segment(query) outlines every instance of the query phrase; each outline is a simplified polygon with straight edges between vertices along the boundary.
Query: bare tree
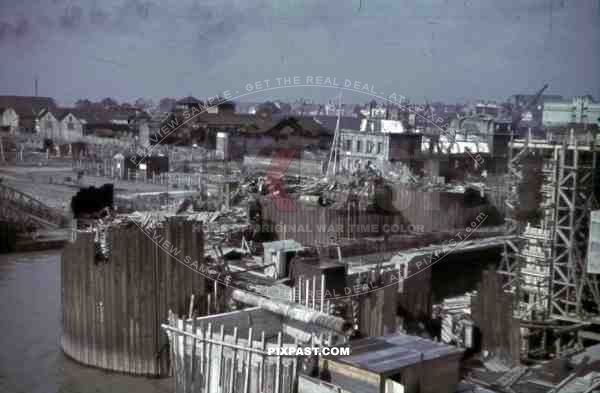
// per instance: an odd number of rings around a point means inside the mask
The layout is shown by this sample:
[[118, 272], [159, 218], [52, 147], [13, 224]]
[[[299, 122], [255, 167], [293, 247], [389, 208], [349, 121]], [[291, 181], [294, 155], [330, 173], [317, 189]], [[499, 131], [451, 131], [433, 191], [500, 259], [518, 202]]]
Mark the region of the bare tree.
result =
[[106, 98], [104, 98], [100, 103], [105, 107], [114, 107], [119, 105], [117, 101], [115, 99], [108, 97]]

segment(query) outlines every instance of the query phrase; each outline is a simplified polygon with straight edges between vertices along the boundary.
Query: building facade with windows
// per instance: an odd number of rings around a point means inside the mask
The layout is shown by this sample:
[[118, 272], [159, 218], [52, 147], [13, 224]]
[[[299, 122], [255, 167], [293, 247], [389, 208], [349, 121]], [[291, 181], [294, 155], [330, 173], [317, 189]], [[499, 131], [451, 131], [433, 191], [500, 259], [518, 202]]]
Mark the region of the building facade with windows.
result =
[[360, 130], [340, 129], [340, 135], [339, 158], [342, 169], [351, 171], [363, 168], [367, 166], [378, 166], [377, 164], [384, 161], [407, 161], [420, 154], [422, 139], [422, 134], [405, 131], [400, 121], [378, 119], [376, 120], [364, 120]]
[[544, 102], [543, 110], [543, 125], [546, 127], [560, 126], [572, 123], [579, 124], [595, 124], [600, 126], [600, 103], [596, 103], [591, 96], [574, 97], [571, 101]]
[[46, 110], [40, 115], [38, 120], [39, 132], [44, 138], [53, 139], [59, 138], [61, 134], [61, 126], [60, 122], [56, 117], [51, 111]]
[[39, 134], [48, 139], [67, 141], [74, 141], [83, 136], [83, 122], [73, 113], [74, 111], [64, 108], [54, 108], [56, 109], [43, 111], [38, 120]]
[[83, 137], [83, 122], [70, 111], [63, 111], [63, 113], [59, 114], [58, 117], [60, 124], [61, 133], [61, 137], [70, 140], [79, 139], [77, 138]]

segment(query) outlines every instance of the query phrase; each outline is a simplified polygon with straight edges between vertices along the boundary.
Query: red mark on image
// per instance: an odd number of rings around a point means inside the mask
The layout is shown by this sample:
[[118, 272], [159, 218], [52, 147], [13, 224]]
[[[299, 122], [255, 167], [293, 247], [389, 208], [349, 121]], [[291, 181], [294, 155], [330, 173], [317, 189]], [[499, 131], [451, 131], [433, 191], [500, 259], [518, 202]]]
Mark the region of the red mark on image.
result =
[[280, 149], [277, 152], [271, 163], [267, 169], [265, 176], [265, 185], [267, 186], [268, 192], [278, 211], [296, 211], [295, 207], [291, 199], [287, 193], [281, 181], [283, 175], [289, 166], [297, 150], [289, 149]]

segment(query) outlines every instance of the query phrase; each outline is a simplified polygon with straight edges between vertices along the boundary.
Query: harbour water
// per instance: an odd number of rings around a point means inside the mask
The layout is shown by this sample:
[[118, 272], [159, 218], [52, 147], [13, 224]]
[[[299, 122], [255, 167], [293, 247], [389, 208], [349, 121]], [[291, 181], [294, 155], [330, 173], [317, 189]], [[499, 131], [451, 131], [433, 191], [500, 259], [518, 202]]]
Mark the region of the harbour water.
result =
[[36, 253], [0, 255], [0, 393], [162, 393], [172, 392], [172, 381], [168, 379], [153, 379], [130, 376], [107, 372], [83, 366], [64, 356], [60, 348], [61, 320], [60, 275], [60, 252], [42, 252]]

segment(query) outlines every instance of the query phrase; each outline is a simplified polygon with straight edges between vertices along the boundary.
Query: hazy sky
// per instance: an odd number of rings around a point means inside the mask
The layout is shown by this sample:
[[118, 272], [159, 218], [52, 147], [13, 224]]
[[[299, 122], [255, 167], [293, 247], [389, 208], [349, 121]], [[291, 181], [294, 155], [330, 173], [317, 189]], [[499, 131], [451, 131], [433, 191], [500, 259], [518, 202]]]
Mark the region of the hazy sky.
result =
[[[502, 99], [516, 93], [533, 93], [545, 83], [550, 85], [548, 92], [568, 96], [590, 93], [600, 100], [600, 0], [164, 0], [0, 0], [0, 94], [32, 95], [34, 75], [39, 75], [39, 95], [53, 96], [64, 104], [85, 96], [94, 99], [108, 96], [131, 101], [138, 97], [182, 96], [192, 94], [200, 98], [226, 91], [242, 90], [247, 83], [278, 77], [316, 75], [347, 79], [375, 85], [377, 90], [403, 95], [416, 101], [441, 99], [448, 101], [463, 100], [476, 97]], [[273, 92], [276, 97], [285, 98], [304, 96], [320, 100], [335, 96], [335, 90], [321, 88], [292, 88]], [[357, 101], [369, 98], [357, 96]]]

